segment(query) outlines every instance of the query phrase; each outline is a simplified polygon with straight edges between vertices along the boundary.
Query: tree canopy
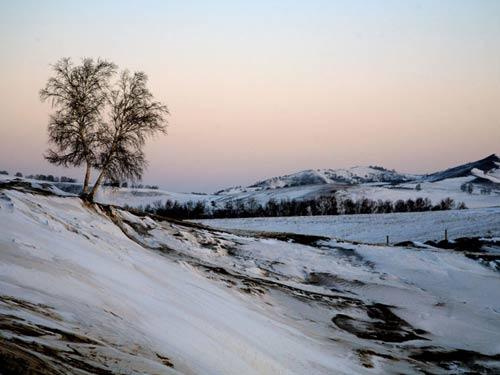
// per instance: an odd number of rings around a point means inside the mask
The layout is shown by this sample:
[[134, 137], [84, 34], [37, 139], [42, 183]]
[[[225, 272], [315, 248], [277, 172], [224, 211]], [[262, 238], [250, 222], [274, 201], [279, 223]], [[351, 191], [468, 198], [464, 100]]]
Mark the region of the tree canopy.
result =
[[100, 59], [95, 60], [88, 58], [83, 59], [81, 65], [74, 65], [70, 58], [62, 58], [52, 66], [54, 74], [47, 82], [44, 88], [40, 90], [40, 97], [42, 101], [50, 100], [52, 107], [56, 109], [55, 113], [51, 114], [48, 127], [49, 142], [51, 146], [44, 157], [53, 164], [67, 166], [79, 166], [86, 162], [86, 173], [84, 181], [83, 192], [87, 192], [90, 176], [90, 170], [95, 164], [97, 156], [98, 144], [98, 130], [103, 112], [106, 104], [109, 86], [109, 81], [116, 69], [115, 64]]

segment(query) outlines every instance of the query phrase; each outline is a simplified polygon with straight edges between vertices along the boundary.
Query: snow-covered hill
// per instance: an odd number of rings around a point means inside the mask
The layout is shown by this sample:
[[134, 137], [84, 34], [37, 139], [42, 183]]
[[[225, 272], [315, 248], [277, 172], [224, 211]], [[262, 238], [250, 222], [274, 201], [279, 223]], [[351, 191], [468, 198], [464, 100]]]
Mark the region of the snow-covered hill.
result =
[[[1, 373], [84, 374], [291, 374], [458, 373], [465, 372], [494, 373], [500, 371], [500, 272], [459, 252], [428, 247], [419, 249], [343, 243], [327, 238], [288, 234], [246, 235], [217, 231], [191, 224], [139, 216], [115, 207], [83, 204], [77, 197], [62, 197], [24, 186], [4, 186], [0, 192], [0, 362]], [[499, 251], [493, 244], [488, 251]]]
[[[359, 166], [346, 169], [312, 169], [278, 177], [275, 177], [258, 182], [244, 189], [248, 191], [263, 190], [311, 185], [334, 184], [361, 184], [379, 182], [388, 182], [393, 183], [413, 180], [417, 177], [413, 175], [399, 173], [393, 170], [388, 170], [381, 167], [362, 167]], [[219, 192], [219, 194], [236, 192], [239, 188], [230, 188]]]
[[260, 181], [245, 188], [239, 187], [234, 187], [222, 190], [217, 194], [233, 194], [237, 192], [246, 191], [264, 190], [311, 185], [334, 184], [347, 184], [352, 185], [356, 184], [385, 183], [396, 184], [411, 181], [420, 181], [433, 182], [451, 178], [464, 177], [473, 175], [473, 170], [477, 170], [485, 172], [499, 170], [500, 159], [497, 155], [493, 154], [485, 158], [480, 160], [455, 167], [446, 170], [424, 175], [399, 173], [394, 170], [389, 170], [382, 167], [375, 166], [363, 167], [359, 166], [346, 169], [310, 169], [287, 175], [275, 177]]
[[479, 160], [454, 167], [441, 171], [421, 176], [424, 181], [433, 182], [453, 178], [466, 177], [474, 175], [473, 170], [480, 171], [487, 173], [499, 173], [497, 172], [500, 168], [500, 158], [496, 154], [492, 154]]

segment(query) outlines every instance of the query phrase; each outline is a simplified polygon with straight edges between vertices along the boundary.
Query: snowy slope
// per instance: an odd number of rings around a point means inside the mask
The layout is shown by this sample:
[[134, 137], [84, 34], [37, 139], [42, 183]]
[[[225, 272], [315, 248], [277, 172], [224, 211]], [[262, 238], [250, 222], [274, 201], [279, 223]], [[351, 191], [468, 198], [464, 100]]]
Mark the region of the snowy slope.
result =
[[[51, 198], [9, 192], [2, 194], [0, 216], [1, 274], [2, 316], [15, 315], [12, 325], [41, 325], [45, 331], [68, 331], [72, 333], [62, 337], [42, 337], [36, 340], [46, 346], [61, 348], [62, 353], [56, 355], [70, 364], [71, 358], [91, 360], [92, 366], [100, 368], [105, 364], [114, 372], [168, 373], [170, 368], [162, 364], [161, 358], [168, 358], [180, 373], [224, 374], [245, 373], [306, 373], [308, 368], [315, 368], [318, 373], [330, 373], [336, 368], [345, 373], [361, 370], [360, 366], [338, 356], [332, 357], [327, 343], [301, 331], [301, 327], [285, 316], [281, 316], [264, 304], [254, 308], [252, 297], [245, 293], [230, 289], [222, 282], [213, 281], [199, 269], [182, 260], [173, 261], [132, 241], [100, 210], [84, 207], [78, 199]], [[21, 338], [28, 328], [18, 331], [12, 327], [2, 330], [2, 338], [12, 344], [19, 340], [33, 340], [33, 336]], [[73, 335], [84, 336], [97, 350], [65, 338]], [[79, 354], [65, 353], [73, 345]], [[23, 342], [20, 346], [27, 351], [32, 348]], [[89, 355], [97, 351], [96, 359]]]
[[0, 362], [9, 369], [25, 365], [45, 369], [46, 373], [129, 373], [272, 374], [453, 373], [468, 371], [500, 371], [500, 273], [455, 251], [431, 248], [420, 249], [347, 244], [328, 239], [283, 235], [252, 237], [216, 231], [179, 222], [159, 221], [110, 207], [84, 205], [78, 198], [48, 196], [4, 189], [0, 193], [0, 341]]

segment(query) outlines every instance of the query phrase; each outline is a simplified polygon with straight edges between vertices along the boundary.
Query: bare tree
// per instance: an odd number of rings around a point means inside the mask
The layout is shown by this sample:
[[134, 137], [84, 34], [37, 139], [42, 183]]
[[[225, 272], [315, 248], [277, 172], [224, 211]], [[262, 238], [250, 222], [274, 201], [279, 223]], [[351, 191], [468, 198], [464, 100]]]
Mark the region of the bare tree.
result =
[[53, 164], [66, 166], [79, 166], [86, 163], [86, 169], [83, 187], [83, 194], [87, 193], [91, 169], [97, 161], [96, 149], [98, 136], [96, 131], [101, 121], [102, 111], [106, 103], [110, 77], [114, 74], [116, 67], [113, 63], [99, 59], [95, 60], [88, 58], [83, 59], [81, 65], [74, 65], [70, 58], [63, 58], [52, 66], [55, 75], [49, 79], [46, 85], [40, 92], [40, 97], [42, 101], [50, 100], [52, 105], [57, 111], [50, 116], [48, 129], [49, 137], [49, 142], [53, 147], [47, 151], [45, 158]]
[[143, 151], [143, 147], [147, 138], [156, 134], [166, 132], [166, 116], [168, 112], [167, 107], [161, 103], [154, 100], [153, 96], [147, 87], [147, 76], [142, 72], [131, 73], [123, 71], [116, 85], [111, 91], [108, 100], [110, 108], [108, 121], [100, 125], [99, 140], [102, 149], [97, 162], [100, 173], [88, 197], [93, 202], [96, 193], [104, 179], [115, 181], [130, 180], [134, 181], [140, 179], [147, 164]]

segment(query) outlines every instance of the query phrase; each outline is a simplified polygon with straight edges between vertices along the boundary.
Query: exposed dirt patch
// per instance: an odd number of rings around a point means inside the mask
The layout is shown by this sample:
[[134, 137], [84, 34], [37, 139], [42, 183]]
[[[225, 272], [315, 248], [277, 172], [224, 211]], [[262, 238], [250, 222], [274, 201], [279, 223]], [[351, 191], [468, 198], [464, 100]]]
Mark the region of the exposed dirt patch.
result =
[[394, 361], [398, 360], [394, 357], [390, 355], [381, 353], [378, 353], [370, 349], [359, 349], [355, 352], [357, 352], [359, 358], [362, 365], [367, 368], [373, 368], [374, 366], [373, 361], [373, 357], [378, 357]]
[[[306, 302], [316, 302], [332, 308], [344, 308], [359, 307], [363, 308], [364, 304], [361, 300], [343, 295], [320, 293], [306, 290], [285, 284], [281, 282], [272, 280], [255, 277], [249, 277], [233, 272], [228, 271], [224, 268], [195, 262], [189, 262], [193, 266], [205, 270], [208, 274], [217, 275], [220, 279], [227, 280], [231, 280], [237, 285], [241, 284], [264, 290], [270, 288], [274, 288], [280, 290]], [[256, 292], [257, 296], [262, 294], [260, 292]]]
[[476, 260], [481, 260], [487, 262], [496, 261], [500, 261], [500, 253], [493, 254], [483, 253], [480, 254], [476, 253], [465, 253], [465, 256], [471, 259]]
[[241, 289], [240, 290], [246, 293], [252, 294], [260, 296], [266, 293], [267, 290], [258, 283], [248, 279], [243, 279], [242, 282], [243, 286], [239, 288]]
[[23, 374], [44, 375], [60, 374], [64, 375], [63, 371], [57, 368], [50, 362], [41, 358], [39, 354], [35, 354], [22, 346], [0, 337], [0, 353], [1, 373], [4, 375], [19, 375]]
[[344, 314], [337, 314], [332, 319], [333, 323], [338, 327], [360, 338], [365, 339], [387, 342], [403, 342], [413, 340], [428, 340], [418, 335], [425, 334], [425, 331], [415, 329], [408, 323], [393, 313], [388, 306], [381, 304], [365, 305], [367, 317], [371, 320], [367, 320], [352, 317]]
[[136, 222], [132, 222], [125, 219], [122, 219], [123, 223], [124, 223], [130, 226], [135, 231], [141, 235], [144, 236], [150, 236], [149, 232], [151, 229], [151, 228]]
[[319, 241], [328, 241], [331, 239], [323, 236], [309, 235], [292, 233], [282, 232], [255, 232], [256, 236], [260, 238], [269, 238], [276, 239], [281, 241], [298, 243], [299, 244], [311, 246], [318, 246]]
[[11, 315], [6, 315], [0, 314], [0, 332], [4, 332], [8, 331], [14, 333], [24, 336], [38, 337], [47, 334], [43, 329], [39, 329], [36, 325], [32, 325], [24, 322], [24, 320], [18, 317]]
[[331, 244], [329, 243], [321, 243], [318, 247], [323, 250], [331, 250], [335, 252], [334, 256], [346, 259], [351, 264], [357, 266], [361, 266], [369, 268], [374, 270], [374, 263], [365, 259], [354, 249]]
[[161, 355], [157, 353], [155, 353], [156, 355], [165, 366], [173, 368], [174, 366], [170, 359], [168, 357]]
[[53, 337], [63, 342], [81, 344], [102, 345], [99, 342], [79, 334], [72, 332], [40, 324], [34, 324], [14, 315], [6, 314], [0, 314], [0, 332], [4, 333], [8, 332], [12, 335], [23, 337], [44, 337], [42, 336]]
[[474, 351], [464, 350], [459, 350], [443, 351], [442, 349], [431, 347], [424, 347], [410, 355], [410, 358], [422, 362], [435, 364], [441, 368], [448, 370], [456, 370], [457, 365], [462, 369], [461, 373], [484, 374], [500, 374], [500, 354], [492, 355], [486, 355]]
[[56, 313], [53, 308], [47, 305], [43, 304], [38, 304], [29, 302], [25, 300], [21, 300], [10, 296], [0, 295], [0, 302], [12, 309], [24, 309], [49, 318], [61, 321], [62, 319], [59, 314]]
[[491, 266], [495, 269], [500, 270], [500, 241], [492, 239], [476, 237], [465, 237], [461, 238], [458, 238], [452, 241], [443, 240], [438, 242], [428, 241], [425, 244], [440, 248], [453, 250], [461, 252], [467, 257], [471, 259], [476, 260], [487, 266]]
[[395, 243], [395, 244], [391, 246], [402, 247], [404, 247], [422, 249], [426, 249], [427, 247], [413, 241], [403, 241], [401, 242]]
[[[1, 375], [28, 374], [89, 374], [106, 375], [123, 373], [121, 365], [115, 366], [123, 361], [127, 369], [126, 373], [143, 373], [142, 370], [135, 370], [132, 363], [136, 363], [140, 366], [145, 363], [146, 358], [156, 360], [158, 364], [169, 367], [173, 367], [172, 361], [167, 357], [155, 353], [157, 358], [150, 352], [141, 350], [141, 345], [131, 345], [124, 351], [122, 346], [96, 340], [88, 336], [72, 331], [30, 322], [11, 314], [0, 314], [0, 371]], [[58, 320], [55, 324], [61, 324]]]
[[464, 252], [470, 252], [479, 253], [484, 252], [486, 247], [500, 247], [500, 242], [485, 238], [477, 237], [460, 237], [462, 238], [457, 238], [452, 241], [444, 240], [438, 242], [432, 241], [426, 241], [425, 243], [432, 246], [445, 249], [451, 249]]
[[10, 338], [0, 337], [0, 361], [2, 364], [2, 374], [59, 374], [86, 374], [109, 375], [113, 374], [113, 372], [105, 368], [105, 365], [91, 364], [76, 350], [68, 351], [56, 349], [55, 347], [34, 341], [25, 341], [14, 337]]
[[364, 282], [357, 280], [348, 280], [336, 275], [330, 273], [322, 272], [311, 272], [307, 277], [305, 281], [308, 284], [322, 286], [326, 287], [330, 290], [339, 292], [342, 291], [336, 287], [349, 287], [347, 286], [356, 287], [360, 287], [366, 285]]
[[39, 325], [36, 326], [43, 330], [47, 333], [49, 333], [57, 336], [60, 340], [72, 343], [86, 344], [101, 345], [99, 342], [84, 336], [72, 332], [61, 330], [56, 328]]

